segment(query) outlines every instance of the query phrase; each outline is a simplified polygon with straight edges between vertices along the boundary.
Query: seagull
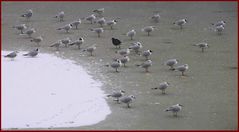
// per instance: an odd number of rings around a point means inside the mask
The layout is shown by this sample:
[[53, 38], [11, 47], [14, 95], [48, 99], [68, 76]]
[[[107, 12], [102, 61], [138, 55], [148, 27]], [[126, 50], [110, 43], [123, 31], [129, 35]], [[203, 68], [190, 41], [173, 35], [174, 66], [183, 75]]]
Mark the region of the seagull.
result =
[[225, 26], [226, 24], [226, 22], [222, 20], [215, 23], [212, 23], [213, 26], [221, 26], [221, 25]]
[[93, 45], [83, 50], [84, 51], [86, 51], [90, 53], [90, 56], [93, 56], [93, 53], [96, 49], [96, 44], [93, 44]]
[[131, 96], [127, 96], [120, 98], [120, 102], [122, 102], [128, 105], [127, 106], [129, 109], [130, 107], [130, 105], [133, 101], [134, 100], [137, 98], [133, 95], [129, 95]]
[[222, 25], [218, 26], [216, 26], [214, 31], [218, 33], [220, 36], [222, 32], [222, 31], [226, 28]]
[[153, 32], [156, 27], [154, 26], [147, 26], [141, 29], [142, 32], [146, 32], [148, 35], [149, 36], [150, 36], [150, 32]]
[[38, 36], [38, 37], [32, 39], [29, 41], [37, 43], [38, 47], [39, 46], [41, 45], [39, 43], [43, 41], [43, 40], [42, 36]]
[[84, 18], [84, 20], [90, 21], [92, 25], [93, 23], [94, 22], [96, 18], [95, 14], [91, 14], [91, 15]]
[[209, 45], [207, 43], [203, 42], [201, 43], [195, 44], [192, 46], [196, 46], [202, 49], [202, 52], [204, 52], [204, 49], [209, 47]]
[[69, 44], [70, 46], [75, 45], [79, 46], [78, 47], [78, 49], [80, 49], [82, 44], [83, 44], [84, 40], [84, 39], [80, 37], [79, 39]]
[[6, 55], [4, 55], [4, 57], [9, 58], [11, 58], [12, 61], [17, 55], [18, 51], [14, 51]]
[[110, 21], [106, 21], [106, 25], [110, 26], [111, 30], [112, 30], [114, 25], [116, 25], [118, 21], [116, 20], [108, 20]]
[[104, 27], [102, 26], [106, 24], [106, 21], [104, 17], [101, 17], [103, 18], [98, 18], [100, 19], [96, 20], [96, 23], [100, 24], [101, 27]]
[[24, 32], [22, 32], [24, 33], [19, 35], [28, 35], [28, 37], [31, 37], [32, 34], [36, 32], [37, 31], [33, 28], [29, 29]]
[[155, 14], [150, 18], [155, 22], [158, 23], [160, 19], [160, 17], [159, 13]]
[[22, 55], [25, 56], [33, 57], [37, 56], [39, 51], [38, 49], [39, 48], [35, 49], [25, 54]]
[[126, 49], [122, 49], [115, 52], [116, 53], [117, 53], [123, 56], [131, 54], [130, 53], [130, 49], [128, 48]]
[[113, 38], [112, 39], [112, 43], [115, 47], [116, 45], [116, 49], [118, 45], [119, 49], [122, 42], [118, 39], [114, 38]]
[[166, 112], [171, 111], [175, 117], [176, 115], [177, 117], [177, 114], [180, 110], [181, 112], [181, 110], [183, 106], [184, 105], [178, 104], [174, 105], [173, 105], [169, 107], [165, 110]]
[[130, 61], [130, 58], [128, 56], [124, 56], [118, 59], [120, 60], [124, 67], [126, 67], [126, 63]]
[[143, 47], [141, 43], [139, 42], [133, 42], [135, 43], [131, 43], [133, 44], [128, 48], [134, 50], [136, 54], [139, 54], [140, 51], [139, 50]]
[[81, 19], [79, 19], [70, 23], [72, 26], [72, 27], [75, 26], [76, 28], [77, 29], [78, 29], [78, 25], [81, 24]]
[[56, 50], [59, 51], [59, 48], [62, 43], [62, 41], [58, 41], [54, 43], [49, 47], [56, 47]]
[[32, 9], [27, 10], [23, 15], [22, 13], [21, 17], [24, 17], [28, 20], [30, 20], [31, 16], [32, 18], [33, 13]]
[[21, 34], [23, 34], [23, 30], [27, 29], [27, 28], [26, 24], [21, 24], [19, 25], [14, 25], [13, 28], [14, 28], [21, 31]]
[[180, 19], [172, 23], [175, 25], [180, 26], [180, 29], [182, 29], [183, 25], [184, 25], [188, 22], [187, 19]]
[[98, 14], [99, 16], [103, 16], [104, 10], [104, 8], [101, 8], [93, 10], [93, 12]]
[[145, 50], [144, 52], [143, 50], [142, 57], [143, 55], [146, 59], [147, 60], [148, 60], [150, 55], [151, 55], [153, 51], [151, 50]]
[[90, 31], [95, 32], [99, 35], [97, 36], [100, 37], [100, 34], [104, 32], [103, 28], [91, 28]]
[[172, 70], [177, 71], [178, 71], [182, 72], [182, 76], [184, 76], [184, 72], [187, 71], [189, 67], [188, 68], [188, 64], [185, 64], [178, 66]]
[[165, 60], [164, 65], [170, 66], [170, 70], [173, 70], [174, 68], [174, 64], [175, 66], [178, 62], [178, 60], [176, 59], [170, 59], [166, 61]]
[[115, 69], [118, 74], [119, 71], [118, 70], [119, 66], [120, 68], [122, 64], [120, 60], [121, 59], [117, 59], [114, 61], [109, 65], [110, 64], [104, 65], [108, 67], [110, 66]]
[[64, 26], [57, 29], [58, 30], [65, 30], [68, 34], [69, 32], [69, 30], [72, 29], [72, 24], [68, 24]]
[[64, 11], [59, 12], [56, 16], [55, 14], [54, 18], [59, 18], [60, 22], [65, 21], [63, 19], [65, 14]]
[[64, 47], [69, 47], [67, 46], [71, 43], [71, 39], [68, 37], [59, 41], [62, 41], [60, 42], [66, 46]]
[[130, 31], [126, 33], [126, 36], [130, 37], [132, 41], [134, 39], [132, 38], [136, 35], [136, 31], [133, 29], [131, 30]]
[[150, 88], [154, 90], [158, 89], [162, 91], [162, 94], [166, 94], [165, 93], [166, 88], [170, 85], [168, 82], [163, 82], [159, 84], [159, 87], [152, 88]]
[[113, 100], [118, 102], [116, 103], [119, 103], [119, 98], [123, 96], [125, 92], [124, 90], [119, 90], [121, 91], [115, 91], [112, 93], [108, 95], [106, 96], [108, 97], [112, 97], [117, 99]]
[[150, 60], [148, 60], [146, 61], [141, 64], [137, 64], [136, 66], [141, 67], [145, 69], [145, 72], [149, 72], [148, 69], [148, 68], [152, 66], [152, 61]]

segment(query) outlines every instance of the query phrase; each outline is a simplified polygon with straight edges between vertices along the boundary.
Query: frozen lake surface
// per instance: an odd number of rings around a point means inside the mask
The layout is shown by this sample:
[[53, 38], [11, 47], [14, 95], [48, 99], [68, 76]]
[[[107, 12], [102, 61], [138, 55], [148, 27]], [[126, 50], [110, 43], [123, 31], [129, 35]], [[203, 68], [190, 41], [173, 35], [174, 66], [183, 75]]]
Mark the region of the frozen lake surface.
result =
[[104, 97], [105, 97], [104, 91], [101, 90], [102, 83], [95, 80], [80, 66], [75, 64], [70, 60], [62, 59], [53, 55], [40, 53], [36, 58], [23, 57], [21, 51], [16, 58], [12, 61], [8, 58], [4, 58], [3, 55], [9, 54], [9, 51], [2, 51], [2, 124], [2, 128], [41, 128], [64, 127], [72, 127], [90, 125], [95, 124], [105, 119], [107, 115], [111, 113]]

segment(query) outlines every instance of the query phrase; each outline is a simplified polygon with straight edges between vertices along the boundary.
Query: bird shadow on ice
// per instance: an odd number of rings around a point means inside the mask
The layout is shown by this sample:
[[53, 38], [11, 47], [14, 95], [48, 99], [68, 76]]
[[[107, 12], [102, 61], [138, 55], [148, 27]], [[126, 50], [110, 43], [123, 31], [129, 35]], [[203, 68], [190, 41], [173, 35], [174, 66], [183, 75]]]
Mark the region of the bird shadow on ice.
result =
[[182, 114], [181, 116], [179, 112], [177, 116], [173, 115], [170, 113], [171, 114], [167, 113], [170, 115], [165, 115], [166, 118], [173, 119], [181, 119], [185, 118]]

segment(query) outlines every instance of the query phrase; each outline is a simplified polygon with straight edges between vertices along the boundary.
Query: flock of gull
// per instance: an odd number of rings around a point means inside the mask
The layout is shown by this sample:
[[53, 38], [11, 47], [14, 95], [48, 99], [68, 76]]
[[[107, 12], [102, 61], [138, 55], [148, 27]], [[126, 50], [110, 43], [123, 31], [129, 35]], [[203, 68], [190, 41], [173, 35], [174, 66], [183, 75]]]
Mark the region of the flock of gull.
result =
[[[130, 61], [129, 54], [134, 51], [136, 55], [143, 56], [146, 60], [140, 64], [135, 65], [144, 68], [145, 72], [149, 72], [149, 68], [152, 66], [153, 62], [150, 58], [153, 52], [150, 48], [144, 51], [141, 50], [143, 46], [141, 42], [133, 42], [129, 47], [125, 49], [121, 49], [122, 41], [116, 38], [111, 38], [113, 46], [118, 50], [114, 52], [122, 57], [113, 58], [113, 60], [110, 64], [104, 65], [115, 69], [115, 72], [118, 73], [120, 67], [126, 67], [126, 64]], [[107, 26], [111, 29], [114, 29], [114, 27], [121, 18], [117, 18], [112, 20], [106, 20], [104, 16], [105, 11], [103, 7], [99, 9], [93, 10], [91, 15], [81, 18], [56, 29], [64, 32], [69, 33], [72, 28], [78, 29], [83, 20], [92, 24], [97, 24], [100, 26], [96, 28], [90, 28], [89, 31], [96, 33], [99, 39], [104, 31], [105, 26]], [[31, 40], [29, 41], [36, 43], [39, 48], [43, 40], [43, 36], [34, 37], [33, 39], [32, 34], [36, 32], [35, 28], [27, 27], [27, 24], [20, 24], [12, 27], [20, 31], [20, 35], [24, 35], [28, 36]], [[107, 96], [113, 98], [118, 103], [123, 103], [127, 104], [127, 107], [130, 108], [130, 104], [137, 98], [134, 95], [124, 96], [125, 92], [125, 90], [115, 91]], [[79, 50], [84, 42], [84, 38], [80, 37], [79, 39], [73, 41], [69, 37], [57, 41], [48, 47], [54, 47], [58, 51], [60, 50], [60, 46], [63, 45], [66, 47], [76, 45]], [[184, 64], [176, 66], [179, 61], [175, 57], [164, 62], [165, 65], [170, 67], [171, 71], [180, 71], [182, 76], [185, 76], [185, 72], [189, 69], [189, 64]], [[221, 35], [225, 27], [226, 22], [222, 20], [212, 24], [212, 28], [217, 34]], [[174, 116], [177, 116], [177, 113], [181, 110], [183, 105], [179, 104], [175, 104], [165, 109], [165, 111], [169, 111], [173, 113]], [[158, 89], [162, 91], [162, 94], [165, 94], [166, 89], [169, 87], [170, 83], [168, 82], [161, 82], [158, 87], [152, 88], [153, 90]], [[141, 31], [146, 33], [149, 37], [157, 28], [156, 26], [146, 26], [141, 29]], [[174, 25], [179, 27], [179, 30], [182, 30], [184, 26], [188, 21], [184, 18], [173, 22]], [[26, 22], [31, 21], [31, 17], [33, 16], [33, 11], [30, 9], [25, 12], [25, 13], [19, 16], [26, 18]], [[96, 49], [96, 44], [94, 44], [82, 50], [88, 52], [90, 56], [94, 56], [94, 52]], [[135, 28], [128, 31], [125, 35], [128, 37], [130, 41], [135, 39], [136, 33]], [[202, 53], [206, 51], [204, 50], [210, 46], [205, 42], [194, 44], [192, 45], [201, 48]], [[53, 17], [61, 22], [65, 21], [64, 19], [65, 15], [64, 11], [62, 11], [57, 14]], [[25, 54], [23, 54], [24, 56], [33, 57], [37, 56], [39, 51], [38, 48], [35, 49]], [[149, 18], [155, 23], [160, 23], [160, 15], [161, 14], [157, 13]], [[17, 55], [18, 51], [14, 51], [4, 56], [10, 58], [12, 61]]]

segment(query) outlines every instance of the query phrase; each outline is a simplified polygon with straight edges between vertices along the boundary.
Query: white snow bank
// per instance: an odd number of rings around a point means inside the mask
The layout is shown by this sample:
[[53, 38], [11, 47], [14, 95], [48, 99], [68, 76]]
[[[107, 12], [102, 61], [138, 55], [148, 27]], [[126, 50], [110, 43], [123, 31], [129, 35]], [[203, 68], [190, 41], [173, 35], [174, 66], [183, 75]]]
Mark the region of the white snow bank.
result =
[[21, 51], [18, 55], [12, 62], [9, 58], [4, 58], [3, 55], [10, 53], [7, 51], [2, 51], [2, 123], [2, 128], [34, 128], [63, 127], [69, 127], [89, 125], [95, 124], [105, 119], [107, 115], [111, 113], [111, 112], [104, 98], [105, 97], [104, 93], [100, 88], [102, 84], [92, 79], [92, 76], [88, 75], [86, 71], [81, 66], [74, 64], [74, 61], [59, 58], [49, 54], [40, 53], [36, 58], [23, 57]]

